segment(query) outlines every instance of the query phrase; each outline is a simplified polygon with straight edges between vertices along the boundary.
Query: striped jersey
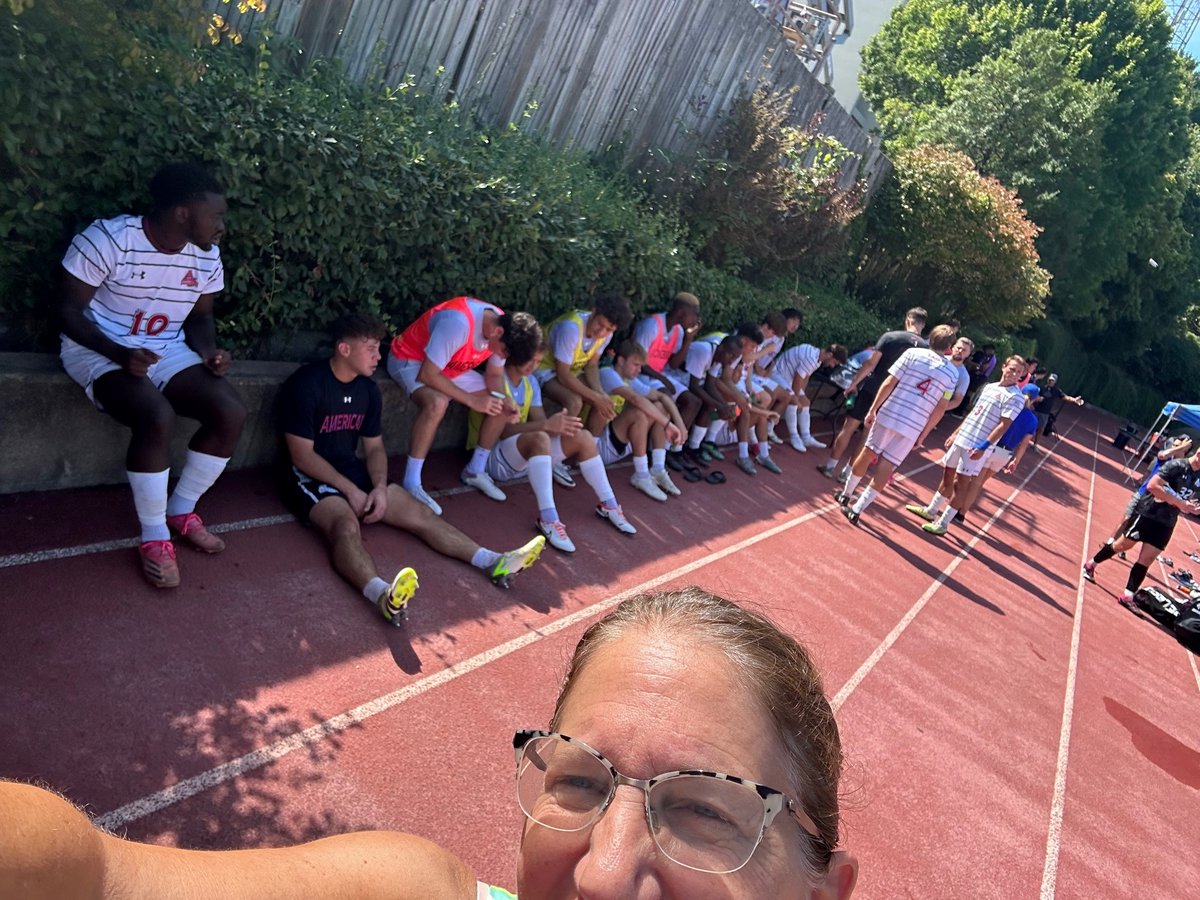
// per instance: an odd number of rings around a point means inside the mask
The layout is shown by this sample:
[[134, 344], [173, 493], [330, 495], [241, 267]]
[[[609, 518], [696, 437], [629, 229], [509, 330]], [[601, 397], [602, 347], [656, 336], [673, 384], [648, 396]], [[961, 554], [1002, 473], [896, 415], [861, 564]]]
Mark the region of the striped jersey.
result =
[[952, 395], [957, 382], [957, 370], [950, 359], [928, 348], [914, 347], [904, 351], [887, 372], [898, 381], [894, 389], [877, 411], [876, 420], [879, 425], [915, 439], [922, 433], [939, 401]]
[[1016, 385], [1002, 387], [997, 381], [984, 386], [980, 391], [974, 407], [965, 417], [954, 442], [959, 447], [972, 448], [986, 439], [1004, 417], [1013, 422], [1025, 406], [1025, 396]]
[[202, 295], [216, 293], [224, 287], [223, 270], [216, 244], [206, 251], [188, 242], [177, 254], [158, 251], [145, 235], [142, 216], [122, 215], [112, 219], [96, 220], [74, 238], [63, 259], [63, 267], [73, 276], [97, 289], [83, 314], [108, 338], [123, 346], [159, 351], [183, 340], [183, 323]]
[[772, 373], [773, 381], [789, 386], [797, 375], [803, 378], [811, 376], [820, 365], [820, 349], [812, 345], [802, 343], [794, 346], [784, 351], [778, 356]]

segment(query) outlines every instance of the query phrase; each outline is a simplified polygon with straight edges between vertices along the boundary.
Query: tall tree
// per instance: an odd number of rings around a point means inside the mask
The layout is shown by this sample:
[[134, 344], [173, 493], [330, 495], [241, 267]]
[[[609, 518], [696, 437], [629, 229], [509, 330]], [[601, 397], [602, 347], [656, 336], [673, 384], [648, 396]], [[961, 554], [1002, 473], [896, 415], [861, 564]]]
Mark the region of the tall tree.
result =
[[1015, 188], [1045, 232], [1039, 243], [1054, 279], [1050, 309], [1091, 332], [1104, 327], [1117, 314], [1127, 295], [1114, 287], [1131, 276], [1125, 258], [1134, 250], [1146, 207], [1161, 200], [1165, 177], [1180, 166], [1187, 152], [1186, 125], [1191, 98], [1186, 66], [1170, 46], [1170, 32], [1161, 3], [1135, 0], [1005, 0], [912, 0], [898, 9], [864, 54], [863, 90], [877, 110], [891, 147], [906, 147], [929, 141], [944, 141], [969, 153], [984, 173], [997, 176]]
[[867, 230], [855, 290], [878, 306], [889, 302], [899, 308], [916, 304], [926, 306], [938, 318], [958, 317], [986, 329], [1020, 328], [1042, 314], [1050, 276], [1039, 266], [1034, 241], [1038, 228], [1028, 220], [1016, 195], [994, 178], [982, 177], [965, 154], [937, 147], [923, 146], [897, 154], [891, 176], [868, 211]]

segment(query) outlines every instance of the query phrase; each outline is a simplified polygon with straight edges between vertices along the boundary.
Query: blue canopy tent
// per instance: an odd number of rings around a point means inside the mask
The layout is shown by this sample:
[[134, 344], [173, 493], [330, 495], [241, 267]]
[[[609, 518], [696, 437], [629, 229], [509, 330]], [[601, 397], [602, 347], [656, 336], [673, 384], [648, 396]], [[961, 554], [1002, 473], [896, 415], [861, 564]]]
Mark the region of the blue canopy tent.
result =
[[1126, 467], [1126, 481], [1135, 476], [1153, 449], [1153, 439], [1156, 434], [1164, 433], [1173, 423], [1180, 423], [1194, 429], [1200, 429], [1200, 405], [1191, 405], [1174, 402], [1167, 402], [1153, 425], [1134, 450], [1127, 454]]

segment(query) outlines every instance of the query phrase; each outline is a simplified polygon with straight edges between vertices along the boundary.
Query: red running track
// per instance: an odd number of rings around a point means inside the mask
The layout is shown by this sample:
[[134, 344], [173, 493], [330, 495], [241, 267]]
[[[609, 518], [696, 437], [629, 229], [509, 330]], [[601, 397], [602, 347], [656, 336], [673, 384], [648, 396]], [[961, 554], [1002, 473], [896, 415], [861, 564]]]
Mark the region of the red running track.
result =
[[[128, 535], [133, 511], [124, 487], [0, 497], [0, 685], [0, 775], [48, 783], [132, 838], [185, 846], [223, 848], [277, 845], [356, 828], [394, 828], [419, 833], [458, 851], [484, 880], [511, 886], [520, 815], [511, 794], [511, 732], [544, 725], [570, 649], [585, 626], [631, 591], [690, 582], [762, 608], [811, 646], [837, 709], [847, 756], [845, 832], [862, 865], [859, 894], [864, 898], [1184, 897], [1200, 882], [1200, 859], [1187, 849], [1200, 809], [1200, 681], [1195, 659], [1161, 631], [1116, 606], [1125, 563], [1101, 566], [1097, 586], [1080, 583], [1079, 564], [1111, 529], [1129, 491], [1108, 438], [1114, 423], [1084, 410], [1065, 437], [1028, 456], [1023, 473], [996, 479], [967, 524], [941, 540], [924, 535], [902, 504], [928, 498], [937, 476], [932, 449], [905, 465], [908, 476], [870, 510], [857, 530], [836, 513], [813, 455], [776, 450], [786, 476], [746, 477], [726, 462], [727, 485], [684, 485], [684, 497], [659, 505], [628, 488], [626, 469], [612, 477], [640, 534], [629, 540], [593, 516], [586, 485], [558, 496], [579, 552], [570, 558], [549, 550], [506, 594], [468, 567], [442, 559], [402, 533], [370, 528], [367, 543], [385, 571], [414, 564], [423, 581], [405, 628], [390, 629], [331, 572], [318, 539], [282, 513], [265, 472], [231, 473], [202, 504], [206, 520], [233, 526], [226, 553], [211, 558], [180, 550], [184, 587], [162, 594], [142, 584]], [[531, 536], [532, 497], [521, 485], [503, 507], [471, 491], [445, 497], [446, 518], [499, 550]], [[443, 459], [426, 469], [431, 486], [452, 486], [460, 459]], [[1196, 526], [1182, 521], [1170, 553], [1179, 557], [1196, 546]]]

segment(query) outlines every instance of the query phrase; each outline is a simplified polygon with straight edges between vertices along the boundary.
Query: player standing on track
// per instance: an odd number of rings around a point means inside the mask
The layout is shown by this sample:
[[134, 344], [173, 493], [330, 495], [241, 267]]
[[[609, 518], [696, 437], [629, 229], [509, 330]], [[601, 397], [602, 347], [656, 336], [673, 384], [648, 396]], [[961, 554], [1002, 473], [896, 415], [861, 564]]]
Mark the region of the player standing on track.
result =
[[888, 332], [880, 336], [867, 360], [858, 371], [844, 393], [848, 396], [854, 395], [854, 404], [847, 412], [847, 416], [832, 445], [827, 461], [817, 468], [822, 475], [832, 478], [838, 461], [849, 449], [853, 436], [859, 428], [890, 368], [906, 350], [915, 347], [928, 347], [928, 342], [920, 335], [926, 324], [928, 313], [923, 308], [915, 307], [906, 312], [904, 331]]
[[[208, 531], [195, 511], [197, 501], [221, 475], [238, 442], [247, 414], [238, 394], [224, 377], [231, 365], [230, 352], [217, 348], [212, 299], [224, 286], [218, 243], [225, 230], [226, 201], [222, 187], [206, 170], [189, 162], [164, 165], [150, 181], [153, 209], [147, 216], [124, 215], [94, 222], [74, 238], [65, 256], [61, 304], [61, 358], [68, 375], [82, 386], [95, 405], [132, 431], [125, 464], [141, 529], [140, 557], [146, 581], [158, 588], [176, 587], [181, 581], [172, 534], [204, 553], [223, 551], [224, 541]], [[176, 414], [200, 421], [200, 427], [189, 443], [187, 459], [174, 492], [168, 495], [170, 441]]]
[[[947, 407], [958, 380], [958, 370], [947, 356], [954, 343], [954, 331], [949, 325], [940, 325], [931, 331], [928, 348], [914, 347], [904, 351], [890, 368], [862, 422], [869, 428], [864, 447], [856, 457], [844, 488], [835, 495], [847, 520], [857, 525], [861, 515], [886, 487], [891, 473], [907, 456], [913, 447], [921, 444]], [[879, 459], [870, 484], [851, 505], [853, 495], [875, 456]]]
[[945, 535], [959, 510], [967, 505], [975, 480], [986, 464], [991, 449], [1025, 407], [1025, 397], [1016, 386], [1026, 368], [1026, 361], [1016, 354], [1005, 360], [1000, 381], [986, 385], [981, 391], [974, 406], [957, 429], [946, 440], [946, 452], [940, 461], [944, 471], [939, 488], [926, 506], [909, 504], [907, 510], [927, 520], [922, 530], [935, 535]]
[[1134, 593], [1140, 588], [1155, 557], [1167, 549], [1180, 512], [1195, 515], [1200, 514], [1200, 503], [1196, 502], [1200, 489], [1200, 450], [1185, 459], [1173, 459], [1163, 464], [1147, 483], [1145, 493], [1137, 500], [1132, 513], [1121, 528], [1121, 536], [1114, 543], [1110, 538], [1083, 566], [1083, 577], [1095, 583], [1095, 569], [1100, 564], [1140, 542], [1141, 546], [1137, 561], [1130, 569], [1125, 589], [1118, 599], [1122, 605], [1132, 606]]

